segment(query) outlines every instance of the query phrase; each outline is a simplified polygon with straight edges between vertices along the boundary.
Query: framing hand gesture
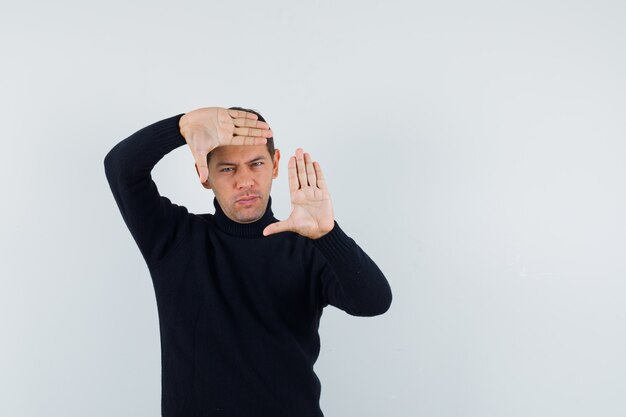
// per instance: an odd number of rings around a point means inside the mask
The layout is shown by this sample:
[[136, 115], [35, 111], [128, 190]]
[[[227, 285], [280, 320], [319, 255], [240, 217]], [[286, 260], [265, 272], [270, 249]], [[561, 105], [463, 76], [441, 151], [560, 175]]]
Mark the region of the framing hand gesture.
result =
[[317, 161], [313, 162], [309, 154], [298, 148], [295, 155], [290, 158], [288, 164], [288, 172], [292, 211], [288, 219], [268, 225], [263, 232], [264, 236], [285, 231], [292, 231], [309, 238], [314, 239], [321, 237], [334, 228], [334, 217], [331, 199], [320, 165]]
[[207, 154], [218, 146], [235, 145], [259, 145], [267, 143], [267, 138], [273, 135], [267, 123], [258, 120], [258, 116], [253, 113], [237, 110], [218, 107], [204, 107], [184, 114], [179, 121], [180, 132], [191, 149], [195, 162], [196, 168], [202, 184], [208, 177]]

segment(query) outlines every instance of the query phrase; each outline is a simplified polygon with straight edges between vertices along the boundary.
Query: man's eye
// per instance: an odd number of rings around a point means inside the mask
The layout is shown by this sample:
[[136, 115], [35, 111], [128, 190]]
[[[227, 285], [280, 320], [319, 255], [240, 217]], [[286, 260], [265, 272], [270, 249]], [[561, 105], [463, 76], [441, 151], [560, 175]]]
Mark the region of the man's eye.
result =
[[225, 168], [221, 169], [221, 172], [228, 172], [225, 170], [233, 169], [229, 167], [227, 168]]
[[[253, 165], [258, 166], [264, 165], [263, 164], [263, 162], [259, 161], [254, 163], [253, 164]], [[256, 165], [257, 164], [259, 165]]]

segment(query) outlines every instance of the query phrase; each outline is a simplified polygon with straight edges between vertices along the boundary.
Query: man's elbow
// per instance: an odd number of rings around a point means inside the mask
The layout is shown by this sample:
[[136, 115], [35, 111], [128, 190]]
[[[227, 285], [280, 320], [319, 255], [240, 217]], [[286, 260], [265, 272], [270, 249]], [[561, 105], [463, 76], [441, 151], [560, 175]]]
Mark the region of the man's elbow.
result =
[[393, 296], [392, 295], [391, 288], [387, 285], [369, 297], [369, 302], [362, 304], [360, 308], [354, 309], [353, 310], [351, 315], [363, 317], [372, 317], [384, 314], [388, 311], [392, 303]]
[[114, 169], [113, 168], [115, 158], [114, 157], [111, 149], [105, 156], [103, 162], [106, 176], [108, 178]]
[[392, 296], [390, 291], [388, 295], [383, 299], [381, 299], [381, 301], [372, 312], [371, 316], [376, 316], [381, 315], [387, 312], [390, 308], [392, 301]]
[[106, 154], [103, 161], [106, 178], [110, 181], [115, 178], [119, 175], [119, 157], [114, 147]]

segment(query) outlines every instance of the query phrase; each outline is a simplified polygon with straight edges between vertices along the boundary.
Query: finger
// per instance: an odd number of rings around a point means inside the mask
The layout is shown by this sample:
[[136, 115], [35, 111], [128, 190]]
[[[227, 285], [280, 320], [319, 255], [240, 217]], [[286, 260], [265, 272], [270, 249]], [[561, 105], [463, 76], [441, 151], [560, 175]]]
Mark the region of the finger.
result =
[[268, 235], [292, 230], [291, 227], [290, 222], [287, 220], [283, 221], [281, 221], [273, 223], [269, 225], [263, 230], [263, 234], [264, 236], [268, 236]]
[[228, 109], [228, 113], [231, 117], [232, 118], [240, 118], [257, 120], [258, 116], [254, 113], [244, 111], [240, 110]]
[[257, 120], [241, 118], [237, 118], [233, 120], [233, 122], [236, 127], [249, 127], [263, 129], [269, 129], [269, 125], [265, 122]]
[[234, 128], [233, 135], [244, 136], [267, 137], [273, 136], [271, 130], [265, 129], [259, 129], [244, 127]]
[[306, 172], [309, 184], [312, 186], [316, 187], [317, 183], [315, 171], [313, 166], [311, 157], [309, 153], [304, 153], [304, 160], [306, 168]]
[[290, 192], [292, 193], [296, 192], [299, 188], [299, 183], [297, 175], [295, 156], [291, 156], [289, 160], [288, 165], [288, 179]]
[[316, 173], [317, 183], [317, 187], [321, 189], [327, 189], [327, 186], [324, 175], [320, 165], [317, 161], [313, 162], [313, 163]]
[[300, 182], [301, 187], [303, 188], [309, 185], [307, 181], [306, 173], [303, 155], [303, 151], [300, 147], [296, 151], [296, 163], [298, 178]]
[[244, 136], [234, 136], [231, 140], [230, 144], [233, 145], [262, 145], [267, 143], [267, 139], [265, 138], [260, 137]]

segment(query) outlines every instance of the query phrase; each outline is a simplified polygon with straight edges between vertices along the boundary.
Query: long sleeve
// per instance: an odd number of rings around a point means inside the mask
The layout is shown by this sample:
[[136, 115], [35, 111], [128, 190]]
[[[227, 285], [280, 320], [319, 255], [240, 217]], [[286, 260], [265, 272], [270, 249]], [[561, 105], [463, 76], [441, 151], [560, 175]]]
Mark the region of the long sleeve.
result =
[[320, 238], [312, 240], [313, 244], [323, 255], [327, 262], [321, 272], [321, 291], [323, 306], [330, 304], [354, 316], [373, 316], [385, 313], [390, 307], [392, 300], [392, 294], [390, 286], [382, 272], [369, 256], [359, 247], [357, 243], [344, 232], [336, 221], [332, 230]]
[[166, 256], [187, 233], [190, 225], [190, 215], [185, 207], [174, 204], [166, 197], [161, 196], [151, 176], [151, 170], [162, 157], [174, 149], [187, 143], [179, 131], [179, 120], [183, 113], [176, 116], [161, 120], [139, 130], [113, 147], [104, 158], [105, 174], [124, 221], [136, 242], [145, 261], [151, 267]]

